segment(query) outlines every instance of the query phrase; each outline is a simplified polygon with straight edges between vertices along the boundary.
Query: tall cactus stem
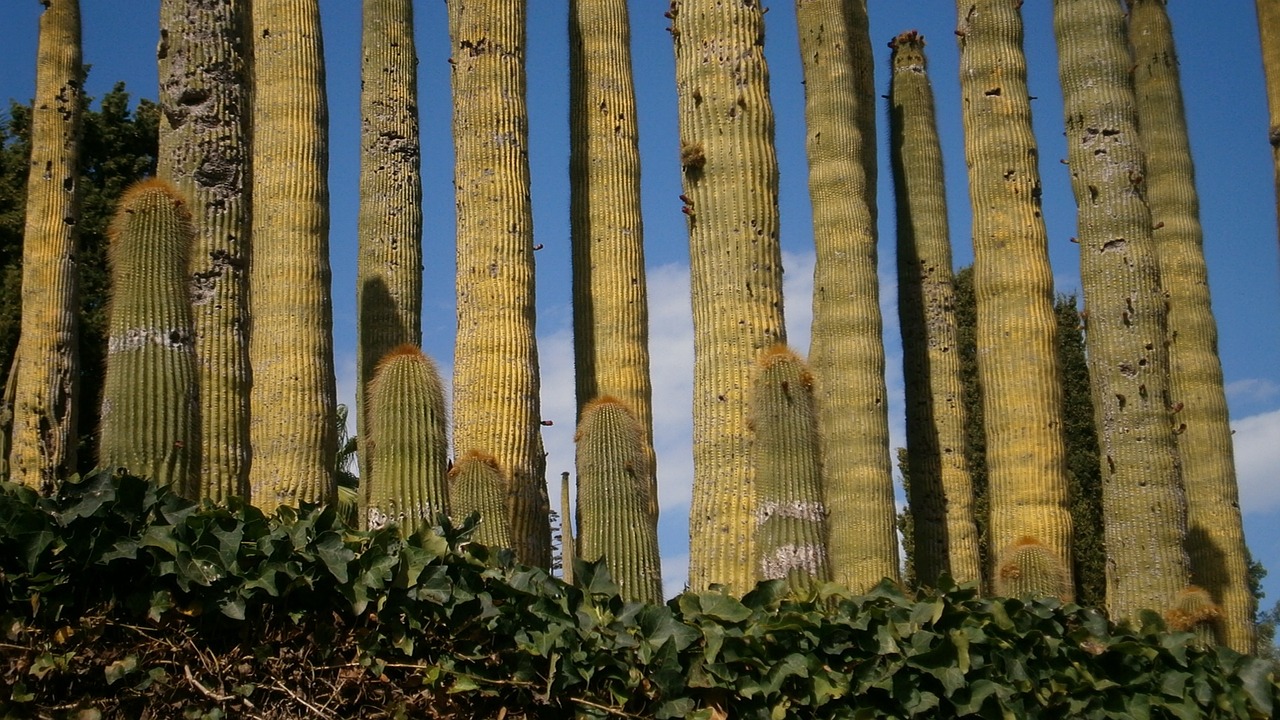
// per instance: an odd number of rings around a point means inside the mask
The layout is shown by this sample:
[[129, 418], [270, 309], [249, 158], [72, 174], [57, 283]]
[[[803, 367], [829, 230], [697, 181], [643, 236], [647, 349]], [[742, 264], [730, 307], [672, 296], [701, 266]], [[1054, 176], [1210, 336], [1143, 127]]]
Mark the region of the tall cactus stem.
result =
[[102, 399], [99, 462], [102, 467], [121, 468], [171, 487], [180, 495], [194, 496], [198, 490], [200, 441], [199, 396], [192, 315], [187, 284], [189, 258], [195, 235], [191, 215], [177, 188], [167, 181], [152, 179], [134, 184], [122, 195], [110, 229], [109, 260], [112, 287], [109, 308], [107, 357]]
[[446, 481], [447, 447], [445, 399], [443, 385], [434, 363], [414, 345], [402, 345], [389, 352], [378, 365], [368, 390], [369, 447], [375, 448], [379, 459], [362, 485], [364, 505], [362, 520], [370, 530], [395, 521], [406, 535], [432, 525], [438, 514], [449, 512]]
[[487, 546], [497, 548], [510, 548], [512, 535], [508, 513], [507, 492], [508, 478], [493, 455], [479, 451], [471, 451], [457, 460], [447, 475], [451, 517], [457, 522], [476, 512], [479, 516], [479, 522], [472, 539]]
[[1277, 213], [1280, 215], [1280, 0], [1256, 0], [1256, 13], [1260, 36], [1261, 51], [1266, 87], [1269, 120], [1267, 128], [1267, 136], [1273, 158]]
[[570, 473], [566, 471], [561, 474], [560, 520], [561, 524], [561, 561], [562, 579], [569, 584], [573, 584], [573, 567], [576, 556], [576, 543], [574, 532], [573, 510], [570, 495]]

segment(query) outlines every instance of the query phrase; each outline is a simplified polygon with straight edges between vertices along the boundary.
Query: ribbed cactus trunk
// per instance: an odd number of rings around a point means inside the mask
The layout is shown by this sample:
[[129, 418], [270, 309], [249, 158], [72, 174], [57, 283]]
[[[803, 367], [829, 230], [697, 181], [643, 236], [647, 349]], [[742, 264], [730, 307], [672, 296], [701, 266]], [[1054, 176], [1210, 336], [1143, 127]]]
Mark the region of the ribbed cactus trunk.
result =
[[753, 462], [756, 472], [757, 505], [756, 564], [760, 579], [785, 579], [793, 592], [802, 593], [832, 578], [828, 548], [828, 510], [823, 501], [822, 464], [814, 378], [805, 362], [783, 344], [768, 349], [761, 355], [752, 384], [750, 422], [753, 438]]
[[510, 480], [512, 546], [521, 562], [549, 568], [551, 563], [549, 510], [540, 437], [539, 377], [535, 330], [534, 253], [528, 158], [525, 60], [527, 7], [525, 0], [450, 0], [448, 8], [452, 53], [453, 122], [457, 219], [457, 324], [454, 375], [454, 448], [457, 455], [481, 449], [493, 453]]
[[1280, 0], [1256, 0], [1257, 19], [1260, 33], [1261, 51], [1267, 91], [1269, 116], [1268, 137], [1272, 151], [1275, 179], [1277, 213], [1280, 214]]
[[1081, 254], [1081, 282], [1085, 300], [1087, 349], [1098, 430], [1108, 559], [1107, 603], [1110, 616], [1117, 621], [1135, 618], [1141, 608], [1165, 610], [1188, 583], [1188, 560], [1183, 546], [1186, 530], [1186, 512], [1178, 454], [1170, 418], [1165, 310], [1152, 238], [1152, 218], [1145, 199], [1145, 171], [1122, 7], [1113, 0], [1054, 0], [1054, 16], [1072, 184], [1078, 207], [1077, 227]]
[[605, 396], [584, 406], [576, 435], [577, 501], [577, 556], [586, 561], [605, 559], [624, 599], [649, 603], [660, 603], [662, 599], [661, 564], [656, 530], [649, 511], [651, 481], [646, 436], [638, 418], [620, 399]]
[[109, 258], [112, 285], [109, 306], [108, 343], [101, 412], [99, 466], [124, 469], [170, 487], [180, 495], [196, 497], [200, 456], [200, 403], [192, 312], [188, 289], [188, 268], [195, 237], [191, 214], [178, 189], [167, 181], [155, 179], [140, 182], [122, 194], [110, 231]]
[[83, 94], [79, 0], [42, 0], [45, 7], [40, 18], [35, 96], [32, 113], [31, 142], [23, 248], [22, 309], [20, 336], [14, 359], [14, 415], [9, 453], [10, 480], [47, 492], [75, 469], [78, 372], [76, 349], [76, 221], [79, 217], [78, 166]]
[[252, 3], [254, 76], [252, 264], [250, 268], [251, 310], [250, 359], [252, 364], [250, 497], [253, 504], [269, 512], [281, 505], [332, 501], [337, 491], [333, 474], [336, 449], [336, 396], [333, 358], [328, 196], [328, 120], [318, 0], [256, 0]]
[[161, 116], [157, 175], [174, 183], [188, 204], [196, 231], [189, 276], [200, 399], [200, 471], [192, 495], [217, 501], [248, 496], [249, 444], [248, 273], [250, 186], [250, 102], [249, 8], [247, 0], [162, 0], [159, 12], [163, 39], [158, 48]]
[[510, 482], [494, 456], [480, 451], [471, 451], [458, 458], [448, 474], [448, 491], [450, 499], [450, 512], [454, 522], [460, 522], [474, 513], [479, 515], [479, 523], [472, 538], [477, 542], [493, 548], [510, 548], [512, 539], [507, 499], [507, 489]]
[[830, 557], [834, 579], [858, 591], [868, 590], [885, 577], [899, 577], [887, 410], [884, 354], [877, 270], [875, 99], [873, 61], [865, 0], [807, 0], [795, 3], [805, 84], [809, 184], [816, 250], [810, 361], [818, 380], [817, 391], [823, 446], [824, 495], [830, 511]]
[[414, 345], [403, 345], [391, 350], [377, 366], [367, 394], [368, 447], [376, 448], [379, 461], [374, 463], [370, 474], [362, 477], [364, 505], [360, 521], [365, 529], [375, 529], [394, 522], [407, 534], [432, 525], [438, 514], [449, 512], [446, 478], [448, 454], [444, 389], [439, 373], [432, 361]]
[[923, 36], [907, 31], [891, 42], [890, 121], [890, 146], [897, 213], [898, 306], [903, 345], [910, 506], [914, 531], [914, 566], [918, 581], [932, 587], [944, 572], [960, 582], [981, 582], [982, 576], [972, 483], [964, 452], [967, 411], [964, 403], [952, 278], [952, 262], [941, 149], [937, 131], [932, 88], [926, 70]]
[[752, 366], [762, 349], [785, 340], [778, 202], [778, 168], [773, 146], [774, 118], [768, 91], [768, 71], [763, 52], [763, 9], [755, 0], [674, 0], [670, 10], [675, 55], [681, 166], [689, 232], [695, 357], [693, 415], [694, 480], [690, 523], [690, 588], [701, 591], [715, 582], [741, 594], [755, 582], [753, 539], [756, 524], [754, 474], [750, 465], [750, 434], [745, 424]]
[[369, 478], [376, 449], [369, 436], [370, 422], [366, 405], [374, 370], [386, 353], [403, 344], [421, 346], [422, 271], [423, 267], [422, 234], [423, 230], [416, 51], [412, 0], [369, 0], [363, 3], [361, 90], [361, 157], [359, 190], [357, 286], [359, 392], [357, 398], [361, 475]]
[[648, 342], [648, 311], [640, 196], [640, 164], [637, 114], [630, 48], [630, 26], [626, 0], [571, 0], [569, 4], [570, 168], [570, 212], [573, 255], [573, 294], [576, 397], [579, 410], [598, 396], [615, 396], [632, 409], [644, 430], [650, 469], [647, 505], [656, 530], [658, 504], [655, 460], [652, 448], [652, 396]]
[[1128, 36], [1136, 59], [1134, 78], [1140, 134], [1146, 153], [1146, 189], [1153, 225], [1154, 250], [1168, 309], [1170, 398], [1177, 411], [1173, 418], [1186, 492], [1188, 531], [1186, 543], [1193, 583], [1207, 590], [1222, 609], [1220, 642], [1242, 653], [1253, 653], [1255, 604], [1248, 582], [1248, 555], [1243, 531], [1222, 368], [1217, 349], [1217, 327], [1211, 308], [1198, 198], [1172, 29], [1164, 0], [1129, 0]]
[[978, 368], [984, 407], [990, 517], [989, 542], [993, 559], [1022, 538], [1030, 538], [1049, 548], [1067, 568], [1072, 556], [1072, 522], [1068, 510], [1069, 495], [1062, 430], [1063, 406], [1053, 303], [1053, 280], [1047, 252], [1047, 234], [1040, 201], [1041, 188], [1027, 87], [1020, 0], [959, 0], [957, 30], [966, 154], [973, 214], [974, 280], [977, 315]]

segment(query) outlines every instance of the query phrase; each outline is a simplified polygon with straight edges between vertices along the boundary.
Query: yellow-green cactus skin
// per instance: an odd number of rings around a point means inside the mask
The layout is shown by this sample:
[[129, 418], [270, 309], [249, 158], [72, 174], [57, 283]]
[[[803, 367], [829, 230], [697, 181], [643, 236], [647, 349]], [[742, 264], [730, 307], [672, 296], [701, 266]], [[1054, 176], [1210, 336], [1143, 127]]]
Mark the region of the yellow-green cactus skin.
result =
[[1256, 0], [1257, 19], [1260, 33], [1261, 51], [1267, 92], [1269, 117], [1268, 134], [1269, 143], [1272, 151], [1275, 177], [1277, 212], [1280, 213], [1280, 0]]
[[508, 511], [507, 490], [509, 479], [500, 466], [497, 458], [481, 451], [471, 451], [459, 458], [447, 475], [451, 517], [458, 523], [473, 513], [479, 513], [479, 523], [472, 537], [477, 542], [493, 548], [510, 548], [512, 536]]
[[1145, 197], [1145, 170], [1122, 7], [1111, 0], [1054, 0], [1054, 16], [1072, 188], [1077, 202], [1081, 284], [1085, 299], [1087, 356], [1097, 422], [1107, 555], [1107, 610], [1114, 621], [1136, 618], [1138, 609], [1162, 607], [1188, 583], [1188, 559], [1183, 546], [1186, 530], [1186, 509], [1176, 442], [1170, 422], [1165, 308], [1152, 238], [1152, 219]]
[[78, 359], [75, 351], [76, 321], [76, 221], [79, 216], [78, 179], [79, 140], [83, 99], [80, 10], [78, 0], [49, 0], [42, 12], [38, 37], [36, 87], [32, 113], [31, 146], [23, 246], [22, 309], [20, 336], [11, 373], [16, 373], [9, 460], [10, 480], [47, 492], [75, 469]]
[[376, 529], [394, 521], [405, 535], [432, 526], [438, 514], [449, 512], [446, 478], [448, 455], [444, 388], [436, 365], [414, 345], [403, 345], [391, 350], [379, 363], [368, 389], [369, 441], [365, 447], [376, 450], [378, 461], [362, 486], [362, 522], [366, 529]]
[[576, 543], [574, 535], [573, 511], [570, 493], [570, 473], [566, 471], [561, 476], [560, 520], [561, 534], [561, 577], [566, 583], [573, 584], [573, 568], [576, 556]]
[[[640, 164], [637, 116], [630, 48], [630, 26], [626, 0], [571, 0], [569, 4], [570, 168], [570, 211], [572, 244], [575, 372], [578, 410], [594, 398], [605, 395], [617, 397], [633, 410], [644, 428], [651, 470], [656, 470], [652, 448], [652, 395], [648, 341], [648, 311], [640, 196]], [[656, 472], [650, 472], [647, 505], [656, 527], [657, 508]]]
[[1128, 38], [1135, 57], [1134, 82], [1141, 140], [1146, 152], [1146, 192], [1152, 220], [1155, 255], [1168, 308], [1167, 320], [1170, 370], [1169, 391], [1175, 412], [1173, 418], [1186, 493], [1188, 533], [1186, 543], [1193, 583], [1217, 598], [1222, 610], [1220, 642], [1242, 653], [1253, 653], [1255, 604], [1247, 579], [1248, 568], [1222, 368], [1217, 349], [1218, 331], [1211, 307], [1198, 198], [1178, 68], [1178, 58], [1165, 0], [1129, 0]]
[[192, 215], [196, 233], [189, 271], [200, 401], [200, 474], [192, 495], [217, 501], [248, 496], [249, 446], [248, 259], [250, 189], [250, 111], [249, 8], [247, 0], [212, 2], [162, 0], [160, 7], [161, 39], [157, 52], [159, 63], [161, 120], [157, 176], [175, 183]]
[[178, 495], [196, 496], [200, 456], [200, 411], [192, 312], [188, 291], [188, 266], [195, 235], [191, 214], [177, 188], [167, 181], [154, 179], [135, 184], [122, 195], [109, 232], [109, 259], [111, 282], [108, 328], [108, 344], [101, 411], [99, 466], [123, 469], [171, 487]]
[[451, 48], [457, 225], [457, 326], [453, 388], [455, 455], [488, 448], [509, 473], [512, 509], [511, 526], [513, 547], [520, 562], [548, 568], [551, 563], [549, 504], [543, 470], [537, 348], [535, 334], [534, 247], [528, 159], [525, 58], [527, 9], [525, 0], [450, 1], [448, 7]]
[[944, 572], [959, 582], [981, 582], [982, 576], [972, 483], [964, 453], [966, 418], [954, 306], [951, 252], [941, 149], [937, 130], [932, 87], [927, 74], [924, 37], [908, 31], [891, 41], [890, 120], [890, 149], [897, 213], [898, 306], [903, 345], [910, 506], [914, 523], [914, 558], [916, 578], [931, 587]]
[[1071, 593], [1067, 566], [1057, 554], [1034, 538], [1027, 536], [1018, 539], [999, 554], [993, 583], [996, 594], [1000, 596], [1018, 598], [1046, 596], [1063, 597]]
[[778, 203], [778, 171], [773, 142], [774, 117], [769, 96], [762, 6], [753, 0], [674, 0], [669, 11], [675, 56], [680, 153], [689, 236], [695, 357], [693, 415], [694, 472], [690, 528], [689, 586], [697, 591], [717, 583], [739, 594], [754, 586], [755, 493], [746, 415], [751, 375], [757, 355], [767, 347], [785, 341]]
[[817, 393], [823, 445], [824, 492], [830, 513], [830, 556], [834, 579], [857, 591], [868, 591], [885, 577], [898, 579], [899, 571], [885, 383], [885, 365], [877, 270], [875, 98], [872, 52], [865, 0], [807, 0], [795, 3], [805, 84], [809, 188], [813, 211], [815, 257], [811, 362], [818, 380]]
[[583, 409], [576, 436], [577, 500], [577, 557], [590, 562], [604, 558], [623, 598], [637, 602], [662, 603], [661, 565], [656, 528], [651, 521], [648, 505], [651, 484], [648, 447], [644, 430], [635, 414], [620, 399], [605, 396], [588, 403]]
[[827, 545], [827, 509], [823, 501], [822, 464], [813, 376], [805, 362], [785, 345], [775, 345], [761, 354], [752, 385], [750, 423], [754, 438], [752, 447], [757, 493], [756, 569], [760, 579], [784, 579], [795, 593], [804, 593], [816, 584], [832, 580]]
[[358, 328], [357, 361], [361, 391], [357, 396], [362, 476], [370, 476], [375, 448], [369, 441], [370, 418], [364, 408], [376, 365], [392, 349], [404, 344], [421, 345], [422, 273], [423, 269], [422, 240], [423, 227], [416, 56], [412, 0], [370, 0], [363, 3], [361, 87], [361, 153], [358, 226], [357, 299]]
[[254, 79], [252, 260], [249, 279], [252, 304], [250, 359], [252, 364], [250, 497], [253, 504], [269, 513], [281, 505], [295, 506], [304, 502], [331, 503], [337, 492], [332, 468], [336, 450], [336, 396], [333, 357], [327, 166], [328, 121], [318, 0], [256, 0], [252, 3]]
[[1072, 534], [1064, 443], [1061, 377], [1056, 344], [1057, 325], [1053, 308], [1053, 279], [1047, 252], [1047, 234], [1040, 202], [1041, 186], [1027, 85], [1020, 0], [959, 0], [957, 30], [966, 157], [973, 214], [974, 280], [977, 315], [978, 368], [983, 398], [990, 505], [989, 540], [991, 548], [1007, 547], [1023, 536], [1034, 536], [1070, 569]]

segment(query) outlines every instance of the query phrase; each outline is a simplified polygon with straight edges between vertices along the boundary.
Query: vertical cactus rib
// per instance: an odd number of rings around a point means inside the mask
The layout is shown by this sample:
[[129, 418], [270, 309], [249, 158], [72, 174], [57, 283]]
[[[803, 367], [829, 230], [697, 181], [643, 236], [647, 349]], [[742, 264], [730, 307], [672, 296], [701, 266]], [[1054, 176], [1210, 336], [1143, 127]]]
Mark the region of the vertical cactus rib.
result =
[[160, 7], [161, 41], [158, 50], [162, 118], [157, 175], [174, 183], [191, 211], [196, 233], [189, 274], [200, 401], [200, 473], [192, 495], [217, 501], [248, 496], [249, 446], [248, 274], [250, 186], [249, 114], [250, 106], [249, 6], [247, 0], [162, 0]]
[[963, 123], [971, 203], [973, 210], [974, 284], [977, 312], [978, 367], [984, 407], [990, 514], [989, 535], [991, 548], [1006, 548], [1023, 536], [1033, 536], [1070, 568], [1072, 528], [1062, 426], [1063, 404], [1053, 305], [1053, 280], [1047, 252], [1047, 233], [1041, 209], [1038, 152], [1033, 132], [1022, 41], [1021, 0], [957, 0]]
[[195, 497], [199, 475], [200, 445], [199, 393], [192, 317], [187, 278], [195, 234], [189, 209], [177, 188], [167, 181], [156, 179], [139, 182], [122, 194], [110, 231], [109, 260], [112, 287], [109, 308], [107, 361], [103, 386], [99, 464], [104, 467], [121, 467], [174, 489], [178, 494]]
[[1168, 309], [1167, 320], [1170, 370], [1169, 393], [1177, 412], [1173, 417], [1186, 494], [1188, 533], [1186, 543], [1193, 583], [1213, 595], [1222, 610], [1220, 642], [1242, 653], [1253, 653], [1255, 602], [1248, 586], [1248, 561], [1242, 523], [1222, 367], [1217, 350], [1217, 325], [1212, 313], [1195, 178], [1171, 23], [1163, 0], [1129, 0], [1128, 38], [1136, 60], [1134, 79], [1140, 137], [1146, 152], [1146, 193], [1153, 223], [1154, 252]]
[[756, 561], [760, 579], [785, 579], [795, 593], [832, 579], [827, 540], [827, 509], [823, 501], [822, 462], [813, 376], [804, 361], [784, 345], [775, 345], [761, 353], [752, 384], [750, 404], [750, 426], [754, 437], [752, 448], [756, 477], [757, 502]]
[[1269, 117], [1268, 138], [1272, 150], [1275, 180], [1277, 212], [1280, 216], [1280, 0], [1256, 0], [1256, 10], [1260, 36], [1261, 50], [1267, 92]]
[[448, 11], [452, 53], [453, 122], [457, 219], [457, 327], [454, 376], [454, 447], [457, 454], [489, 448], [510, 475], [512, 505], [511, 532], [517, 559], [528, 564], [551, 567], [549, 511], [540, 437], [539, 375], [535, 333], [534, 248], [528, 159], [525, 58], [527, 8], [525, 0], [449, 0]]
[[807, 0], [795, 3], [805, 85], [809, 187], [813, 213], [815, 256], [812, 336], [810, 357], [816, 377], [823, 446], [824, 493], [830, 510], [830, 553], [834, 579], [858, 591], [867, 591], [883, 578], [899, 576], [885, 381], [885, 366], [879, 298], [876, 217], [876, 172], [874, 63], [865, 0]]
[[759, 352], [784, 340], [781, 251], [779, 243], [778, 172], [773, 142], [774, 117], [769, 97], [762, 7], [753, 0], [674, 0], [671, 4], [683, 186], [687, 198], [695, 356], [693, 415], [694, 480], [690, 524], [690, 588], [700, 590], [718, 583], [739, 594], [754, 584], [755, 493], [746, 420], [751, 369]]
[[624, 599], [649, 603], [660, 603], [662, 599], [661, 569], [656, 528], [650, 521], [649, 507], [650, 469], [646, 435], [637, 417], [621, 400], [605, 395], [584, 406], [576, 435], [577, 499], [577, 518], [578, 532], [576, 556], [590, 562], [604, 557]]
[[903, 345], [910, 503], [914, 525], [914, 554], [916, 577], [926, 585], [934, 585], [941, 574], [948, 573], [958, 582], [981, 582], [982, 576], [972, 483], [964, 451], [967, 411], [964, 403], [952, 278], [952, 262], [940, 141], [937, 132], [932, 88], [926, 72], [923, 36], [907, 31], [891, 41], [890, 122], [890, 148], [897, 213], [898, 304]]
[[250, 494], [252, 503], [268, 512], [280, 505], [332, 501], [337, 491], [332, 471], [336, 444], [331, 285], [327, 172], [328, 120], [318, 0], [255, 0], [252, 4], [254, 54], [253, 145], [254, 205], [252, 230], [250, 361], [252, 365]]
[[1109, 614], [1117, 621], [1133, 619], [1140, 608], [1163, 608], [1188, 582], [1188, 561], [1183, 545], [1186, 529], [1186, 511], [1177, 448], [1170, 423], [1165, 311], [1153, 245], [1151, 215], [1145, 200], [1144, 160], [1138, 127], [1122, 7], [1112, 0], [1054, 0], [1054, 17], [1072, 186], [1077, 202], [1082, 287], [1087, 311], [1086, 342], [1098, 430], [1107, 554], [1107, 601]]
[[640, 195], [640, 164], [637, 115], [630, 48], [630, 26], [626, 0], [570, 0], [569, 7], [570, 162], [570, 210], [572, 245], [575, 375], [578, 409], [597, 396], [616, 396], [635, 412], [646, 434], [651, 471], [648, 506], [656, 528], [658, 506], [656, 472], [652, 446], [652, 396], [648, 342], [648, 311]]
[[9, 458], [10, 480], [47, 492], [75, 469], [78, 358], [76, 352], [76, 224], [79, 216], [78, 165], [83, 95], [79, 0], [47, 0], [40, 19], [35, 96], [32, 115], [31, 146], [23, 246], [22, 309], [20, 336], [15, 355], [14, 415]]
[[357, 286], [358, 343], [357, 348], [358, 385], [361, 389], [356, 399], [362, 477], [372, 473], [373, 449], [367, 433], [371, 425], [365, 405], [376, 364], [392, 349], [404, 344], [421, 346], [422, 271], [423, 267], [422, 236], [423, 231], [416, 51], [412, 0], [370, 0], [363, 3], [361, 87], [361, 158], [359, 184]]
[[361, 521], [366, 529], [375, 529], [394, 521], [406, 535], [433, 524], [439, 513], [448, 513], [449, 507], [445, 475], [448, 456], [444, 388], [435, 364], [414, 345], [402, 345], [391, 350], [378, 364], [368, 390], [368, 447], [375, 448], [379, 459], [363, 484], [363, 504]]
[[507, 488], [510, 481], [495, 457], [482, 451], [470, 451], [457, 460], [447, 475], [451, 517], [458, 522], [477, 512], [479, 516], [479, 523], [472, 538], [477, 542], [493, 548], [510, 548], [512, 535], [507, 508]]

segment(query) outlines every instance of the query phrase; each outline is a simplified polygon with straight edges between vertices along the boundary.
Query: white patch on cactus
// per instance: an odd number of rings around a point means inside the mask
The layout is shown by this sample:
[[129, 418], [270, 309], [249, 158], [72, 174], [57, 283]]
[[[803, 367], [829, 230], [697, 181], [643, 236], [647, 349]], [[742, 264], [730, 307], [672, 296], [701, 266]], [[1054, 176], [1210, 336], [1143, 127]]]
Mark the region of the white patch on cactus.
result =
[[827, 565], [826, 548], [820, 544], [794, 545], [790, 544], [780, 546], [764, 557], [760, 559], [760, 574], [762, 579], [785, 579], [793, 571], [800, 571], [810, 576], [817, 577]]
[[828, 513], [823, 503], [806, 501], [777, 502], [761, 500], [758, 507], [756, 520], [758, 524], [763, 524], [772, 517], [791, 518], [813, 522], [825, 522]]
[[176, 349], [194, 349], [193, 337], [189, 328], [131, 328], [126, 330], [123, 336], [113, 335], [108, 340], [108, 353], [113, 354], [119, 352], [138, 349], [151, 345], [156, 345]]

